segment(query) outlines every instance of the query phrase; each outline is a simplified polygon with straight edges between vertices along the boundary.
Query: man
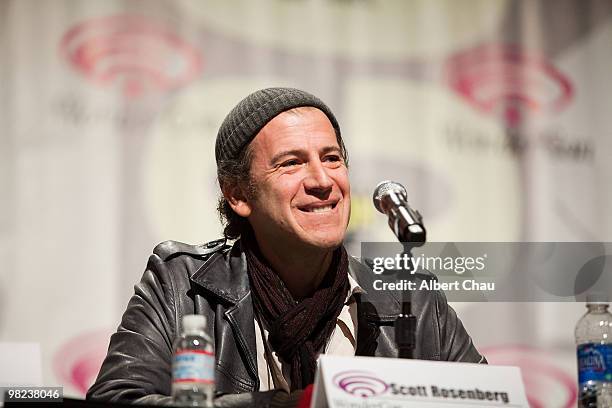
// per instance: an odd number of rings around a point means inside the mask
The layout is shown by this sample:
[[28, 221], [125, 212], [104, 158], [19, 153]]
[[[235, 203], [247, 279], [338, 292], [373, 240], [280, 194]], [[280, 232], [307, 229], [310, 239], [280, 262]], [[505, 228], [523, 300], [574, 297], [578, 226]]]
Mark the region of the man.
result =
[[[170, 394], [172, 342], [180, 331], [180, 321], [183, 315], [197, 313], [207, 316], [209, 335], [215, 340], [217, 403], [229, 406], [266, 406], [295, 396], [314, 379], [317, 358], [321, 353], [397, 357], [392, 325], [401, 310], [398, 293], [368, 294], [363, 288], [371, 287], [371, 271], [346, 253], [342, 245], [350, 215], [350, 184], [348, 178], [346, 151], [337, 121], [330, 109], [318, 98], [300, 90], [287, 88], [270, 88], [255, 92], [242, 101], [228, 114], [218, 133], [215, 150], [222, 196], [219, 205], [227, 239], [238, 239], [231, 247], [223, 239], [199, 247], [170, 241], [157, 245], [116, 333], [112, 336], [108, 354], [96, 382], [88, 392], [88, 398], [104, 400], [168, 403]], [[440, 292], [424, 292], [413, 296], [413, 313], [418, 316], [416, 357], [424, 359], [484, 362], [456, 315]]]

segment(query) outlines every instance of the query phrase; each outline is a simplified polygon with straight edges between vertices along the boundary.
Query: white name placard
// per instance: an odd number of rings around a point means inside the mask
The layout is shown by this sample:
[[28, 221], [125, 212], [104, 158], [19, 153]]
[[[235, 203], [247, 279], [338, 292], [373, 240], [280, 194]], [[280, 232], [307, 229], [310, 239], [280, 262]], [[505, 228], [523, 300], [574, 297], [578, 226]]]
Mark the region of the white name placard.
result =
[[316, 376], [311, 408], [357, 408], [452, 407], [456, 408], [509, 407], [520, 407], [529, 408], [519, 367], [485, 365], [479, 364], [364, 357], [346, 357], [321, 355]]
[[28, 386], [26, 385], [38, 386], [42, 386], [42, 370], [40, 344], [36, 343], [28, 343], [0, 342], [0, 387], [5, 386]]

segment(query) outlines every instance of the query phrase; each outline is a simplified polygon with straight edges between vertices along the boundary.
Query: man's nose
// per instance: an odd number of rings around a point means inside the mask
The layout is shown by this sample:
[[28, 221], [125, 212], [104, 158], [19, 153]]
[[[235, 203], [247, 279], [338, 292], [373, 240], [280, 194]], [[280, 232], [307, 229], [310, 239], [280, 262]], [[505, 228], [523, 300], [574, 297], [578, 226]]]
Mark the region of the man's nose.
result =
[[308, 165], [308, 174], [304, 182], [305, 189], [308, 191], [317, 191], [328, 192], [333, 187], [333, 182], [331, 178], [328, 173], [328, 170], [319, 159], [316, 161], [311, 161]]

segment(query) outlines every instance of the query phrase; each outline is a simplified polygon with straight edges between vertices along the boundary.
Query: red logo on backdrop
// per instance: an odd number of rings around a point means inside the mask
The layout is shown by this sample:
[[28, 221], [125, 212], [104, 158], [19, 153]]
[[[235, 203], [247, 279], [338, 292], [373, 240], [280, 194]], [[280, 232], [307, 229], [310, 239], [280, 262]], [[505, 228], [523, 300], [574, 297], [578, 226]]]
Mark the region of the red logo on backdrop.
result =
[[69, 385], [73, 387], [84, 395], [95, 380], [106, 355], [109, 342], [109, 330], [103, 331], [99, 331], [82, 334], [75, 337], [64, 343], [56, 353], [53, 362], [54, 372], [64, 385]]
[[[577, 402], [577, 386], [574, 378], [556, 365], [554, 357], [546, 350], [529, 346], [517, 345], [498, 346], [481, 349], [490, 364], [516, 366], [520, 368], [526, 390], [527, 398], [531, 408], [543, 408], [551, 406], [567, 408], [575, 407]], [[553, 402], [552, 398], [556, 398]]]
[[525, 115], [538, 115], [558, 112], [564, 109], [572, 99], [573, 89], [569, 80], [544, 58], [524, 52], [520, 47], [512, 45], [486, 45], [452, 55], [446, 62], [446, 77], [451, 88], [480, 111], [489, 115], [501, 116], [509, 127], [515, 127], [521, 124]]
[[126, 97], [134, 98], [155, 90], [168, 90], [177, 88], [193, 80], [201, 72], [202, 62], [201, 53], [178, 36], [163, 24], [141, 16], [125, 15], [116, 15], [84, 21], [68, 30], [62, 39], [60, 46], [61, 52], [73, 67], [92, 81], [104, 86], [119, 84]]

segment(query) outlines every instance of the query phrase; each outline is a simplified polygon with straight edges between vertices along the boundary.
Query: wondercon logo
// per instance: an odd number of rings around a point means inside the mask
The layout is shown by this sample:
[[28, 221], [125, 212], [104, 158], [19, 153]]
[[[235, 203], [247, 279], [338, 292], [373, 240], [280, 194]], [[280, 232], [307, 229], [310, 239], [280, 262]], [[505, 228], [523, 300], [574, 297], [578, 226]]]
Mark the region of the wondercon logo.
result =
[[509, 127], [516, 127], [522, 123], [526, 115], [539, 115], [559, 112], [569, 104], [573, 95], [573, 88], [568, 78], [541, 56], [528, 53], [518, 46], [506, 44], [486, 45], [451, 55], [446, 62], [446, 82], [457, 94], [483, 113], [494, 116], [500, 116]]
[[62, 384], [72, 387], [82, 395], [85, 395], [88, 389], [94, 382], [107, 352], [109, 335], [113, 332], [109, 329], [82, 333], [74, 337], [63, 343], [53, 357], [53, 364], [54, 372]]
[[362, 371], [346, 371], [337, 374], [333, 379], [334, 384], [345, 392], [354, 396], [366, 398], [381, 394], [387, 391], [389, 385], [370, 372]]
[[174, 89], [191, 81], [201, 72], [202, 58], [200, 52], [164, 25], [159, 22], [138, 15], [114, 15], [84, 21], [69, 29], [61, 39], [60, 52], [73, 68], [95, 83], [105, 86], [113, 84], [121, 87], [125, 97], [132, 98], [139, 97], [153, 90], [167, 90]]

